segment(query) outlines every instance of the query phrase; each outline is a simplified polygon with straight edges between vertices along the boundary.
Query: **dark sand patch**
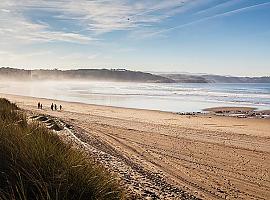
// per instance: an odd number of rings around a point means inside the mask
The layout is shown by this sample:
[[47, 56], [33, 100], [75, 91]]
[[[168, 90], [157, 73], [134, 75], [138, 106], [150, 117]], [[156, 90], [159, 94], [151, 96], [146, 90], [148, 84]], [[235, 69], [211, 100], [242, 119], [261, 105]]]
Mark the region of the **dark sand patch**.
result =
[[202, 111], [205, 111], [218, 113], [220, 112], [224, 113], [225, 112], [229, 112], [240, 113], [254, 111], [256, 110], [256, 108], [250, 107], [215, 107], [211, 108], [207, 108]]

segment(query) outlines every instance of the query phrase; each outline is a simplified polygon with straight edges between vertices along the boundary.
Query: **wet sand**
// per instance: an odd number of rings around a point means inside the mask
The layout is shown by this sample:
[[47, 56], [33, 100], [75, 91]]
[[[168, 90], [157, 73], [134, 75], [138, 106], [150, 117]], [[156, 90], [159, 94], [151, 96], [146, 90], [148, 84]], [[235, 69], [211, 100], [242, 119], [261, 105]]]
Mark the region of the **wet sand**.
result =
[[[209, 115], [198, 115], [188, 116], [165, 112], [110, 107], [41, 99], [11, 95], [0, 94], [1, 97], [7, 98], [32, 114], [45, 114], [61, 120], [71, 126], [75, 134], [77, 146], [81, 142], [91, 151], [106, 165], [119, 175], [134, 193], [141, 195], [143, 199], [147, 197], [154, 199], [191, 199], [195, 197], [205, 199], [270, 199], [270, 119], [239, 118]], [[52, 102], [63, 105], [63, 111], [51, 111], [49, 107]], [[37, 104], [38, 100], [43, 104], [44, 110], [37, 110]]]

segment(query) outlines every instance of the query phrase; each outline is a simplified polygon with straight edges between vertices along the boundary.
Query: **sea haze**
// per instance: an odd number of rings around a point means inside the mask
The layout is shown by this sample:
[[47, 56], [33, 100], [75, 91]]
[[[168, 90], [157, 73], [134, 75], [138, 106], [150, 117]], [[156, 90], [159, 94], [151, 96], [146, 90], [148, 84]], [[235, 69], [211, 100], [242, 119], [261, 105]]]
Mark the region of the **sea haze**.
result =
[[61, 81], [42, 81], [34, 82], [0, 82], [0, 92], [3, 93], [20, 95], [53, 99], [93, 104], [112, 106], [166, 111], [179, 112], [192, 112], [201, 111], [205, 108], [219, 106], [246, 106], [255, 107], [259, 109], [270, 109], [270, 83], [250, 84], [232, 84], [224, 83], [220, 84], [194, 83], [137, 83], [115, 82]]

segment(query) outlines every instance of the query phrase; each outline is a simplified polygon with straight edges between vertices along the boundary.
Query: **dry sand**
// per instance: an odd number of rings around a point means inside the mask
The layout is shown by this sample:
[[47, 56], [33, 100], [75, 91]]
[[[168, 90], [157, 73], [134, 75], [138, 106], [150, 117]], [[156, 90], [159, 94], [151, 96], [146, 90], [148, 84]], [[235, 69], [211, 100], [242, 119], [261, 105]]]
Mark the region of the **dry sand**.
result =
[[[132, 191], [150, 199], [195, 199], [194, 196], [204, 199], [270, 199], [270, 119], [244, 119], [229, 117], [206, 115], [185, 116], [166, 112], [119, 108], [49, 100], [11, 95], [0, 94], [0, 96], [15, 102], [23, 109], [36, 113], [43, 113], [57, 118], [72, 126], [76, 134], [77, 143], [82, 141], [84, 146], [98, 155], [103, 163], [111, 168], [121, 176]], [[63, 105], [63, 111], [52, 111], [48, 108], [52, 102]], [[45, 109], [41, 111], [36, 108], [39, 100]]]

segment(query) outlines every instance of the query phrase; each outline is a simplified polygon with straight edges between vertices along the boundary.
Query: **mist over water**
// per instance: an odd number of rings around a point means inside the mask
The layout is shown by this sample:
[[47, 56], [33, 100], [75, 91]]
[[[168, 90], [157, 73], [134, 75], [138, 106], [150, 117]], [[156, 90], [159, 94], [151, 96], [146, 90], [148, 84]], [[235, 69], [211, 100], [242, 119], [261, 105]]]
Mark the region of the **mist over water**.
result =
[[38, 97], [84, 103], [103, 105], [122, 107], [168, 111], [177, 112], [183, 112], [200, 111], [205, 108], [219, 106], [246, 106], [255, 107], [259, 109], [270, 109], [270, 84], [209, 84], [165, 83], [137, 83], [115, 82], [102, 82], [70, 81], [43, 81], [21, 82], [12, 82], [6, 81], [0, 83], [0, 93], [14, 94], [19, 95]]

